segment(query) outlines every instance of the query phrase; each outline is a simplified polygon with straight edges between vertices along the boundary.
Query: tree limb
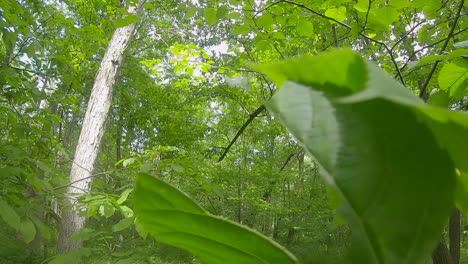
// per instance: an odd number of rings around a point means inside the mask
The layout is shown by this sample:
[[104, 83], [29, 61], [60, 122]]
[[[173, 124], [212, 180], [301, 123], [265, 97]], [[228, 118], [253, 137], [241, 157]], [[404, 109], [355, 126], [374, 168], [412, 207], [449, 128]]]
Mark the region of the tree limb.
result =
[[[271, 4], [263, 9], [261, 10], [265, 10], [272, 7], [273, 6], [282, 3], [286, 3], [297, 6], [301, 8], [305, 9], [312, 13], [316, 15], [334, 22], [346, 28], [351, 30], [352, 28], [351, 26], [343, 22], [337, 20], [331, 17], [325, 15], [303, 4], [288, 0], [281, 0]], [[397, 75], [404, 86], [406, 86], [402, 75], [399, 67], [393, 55], [393, 51], [383, 42], [373, 38], [359, 31], [359, 35], [366, 39], [367, 39], [382, 46], [383, 46], [390, 56], [393, 64], [397, 73]]]
[[256, 109], [253, 113], [249, 115], [249, 118], [242, 126], [238, 131], [235, 136], [228, 145], [223, 153], [220, 157], [218, 161], [219, 162], [220, 162], [224, 159], [226, 155], [229, 151], [232, 146], [237, 140], [243, 132], [249, 125], [253, 120], [256, 117], [266, 108], [264, 107], [266, 106], [262, 105], [260, 107]]
[[[448, 36], [443, 44], [443, 45], [439, 54], [442, 54], [445, 50], [448, 45], [449, 42], [452, 37], [459, 18], [465, 1], [461, 0], [456, 15], [449, 33]], [[420, 98], [424, 98], [424, 97], [426, 93], [427, 87], [438, 65], [440, 61], [438, 61], [440, 60], [436, 61], [431, 70], [424, 84], [421, 89], [419, 96]]]

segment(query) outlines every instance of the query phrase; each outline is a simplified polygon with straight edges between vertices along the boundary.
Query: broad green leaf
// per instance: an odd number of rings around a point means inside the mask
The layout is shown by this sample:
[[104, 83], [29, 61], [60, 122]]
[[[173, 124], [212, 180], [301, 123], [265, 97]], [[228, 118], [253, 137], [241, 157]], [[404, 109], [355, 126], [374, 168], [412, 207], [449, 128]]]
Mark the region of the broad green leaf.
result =
[[120, 206], [119, 208], [121, 212], [124, 217], [130, 217], [134, 215], [134, 213], [132, 209], [127, 206], [123, 205], [124, 206]]
[[131, 226], [134, 222], [135, 218], [133, 217], [128, 217], [123, 219], [113, 226], [113, 231], [116, 232], [121, 231]]
[[358, 11], [360, 12], [367, 13], [367, 12], [369, 9], [369, 1], [367, 0], [359, 0], [353, 7]]
[[1, 200], [0, 201], [0, 215], [5, 222], [13, 228], [18, 230], [20, 226], [20, 218], [14, 209], [8, 205], [5, 201]]
[[120, 204], [124, 203], [127, 199], [129, 195], [133, 190], [134, 189], [126, 189], [121, 195], [117, 201], [118, 204]]
[[461, 99], [465, 94], [466, 89], [468, 85], [467, 81], [468, 77], [468, 67], [463, 67], [464, 65], [453, 63], [449, 63], [444, 65], [439, 73], [438, 78], [438, 82], [441, 90], [449, 91], [449, 96], [454, 98]]
[[138, 218], [136, 218], [135, 223], [135, 228], [140, 237], [144, 238], [145, 240], [148, 235], [148, 232], [144, 229], [143, 225], [139, 222]]
[[227, 5], [223, 5], [219, 7], [217, 11], [217, 18], [218, 20], [221, 19], [225, 18], [229, 13], [229, 7]]
[[213, 25], [217, 24], [218, 21], [217, 16], [217, 10], [213, 8], [208, 8], [204, 10], [204, 15], [206, 20], [209, 25]]
[[277, 39], [281, 40], [286, 39], [286, 36], [281, 32], [275, 32], [273, 35], [274, 38]]
[[144, 6], [145, 9], [154, 9], [155, 8], [153, 4], [149, 3], [145, 3]]
[[262, 28], [268, 28], [272, 26], [274, 22], [274, 20], [272, 16], [268, 13], [266, 13], [260, 17], [257, 21], [257, 25]]
[[311, 22], [307, 21], [303, 23], [298, 23], [296, 29], [299, 34], [299, 35], [309, 37], [313, 36], [314, 30], [313, 24]]
[[129, 159], [120, 160], [122, 161], [122, 165], [125, 167], [127, 167], [132, 164], [136, 162], [136, 159], [134, 158], [127, 158]]
[[100, 205], [99, 210], [100, 215], [105, 217], [107, 218], [111, 217], [114, 213], [115, 211], [115, 207], [111, 204], [107, 202]]
[[[327, 11], [325, 13], [326, 16], [336, 19], [337, 21], [344, 22], [342, 21], [346, 20], [346, 7], [342, 6], [338, 7], [334, 7], [327, 9]], [[336, 23], [334, 22], [332, 21], [332, 23]]]
[[[316, 57], [310, 56], [305, 56], [293, 59], [287, 62], [281, 62], [275, 65], [258, 65], [253, 67], [269, 75], [271, 79], [281, 86], [288, 80], [299, 82], [320, 87], [325, 83], [329, 83], [335, 86], [335, 90], [331, 91], [326, 91], [334, 94], [347, 95], [353, 92], [359, 91], [365, 88], [365, 82], [367, 78], [366, 73], [366, 66], [363, 59], [354, 52], [347, 50], [337, 50], [333, 53], [323, 53]], [[351, 91], [344, 87], [349, 86]], [[329, 69], [335, 69], [331, 72]], [[329, 67], [324, 67], [325, 64]]]
[[391, 24], [398, 20], [399, 16], [399, 12], [394, 8], [390, 6], [385, 6], [372, 10], [372, 20], [378, 23], [384, 29], [388, 29]]
[[228, 264], [247, 263], [298, 263], [293, 256], [274, 242], [254, 231], [233, 222], [211, 215], [206, 212], [180, 191], [156, 178], [146, 174], [139, 174], [135, 194], [135, 208], [138, 216], [138, 220], [158, 241], [185, 249], [202, 259], [206, 263], [224, 263]]
[[244, 35], [248, 34], [250, 31], [250, 27], [248, 25], [244, 24], [243, 25], [237, 26], [234, 27], [233, 32], [234, 35], [240, 35], [238, 34]]
[[447, 109], [449, 104], [449, 100], [448, 91], [438, 90], [433, 93], [430, 96], [427, 102], [429, 105], [442, 107], [443, 108]]
[[29, 243], [35, 238], [36, 234], [36, 229], [33, 223], [29, 218], [26, 218], [22, 220], [20, 225], [19, 230], [21, 232], [23, 239], [26, 242], [24, 243]]
[[[427, 112], [434, 113], [444, 109], [426, 107], [424, 103], [392, 78], [370, 63], [356, 62], [354, 53], [335, 52], [314, 58], [296, 59], [269, 67], [265, 72], [275, 79], [278, 71], [283, 72], [290, 81], [286, 82], [268, 105], [269, 109], [277, 114], [290, 131], [304, 147], [322, 166], [323, 172], [329, 183], [341, 193], [344, 203], [342, 211], [353, 231], [353, 245], [350, 255], [355, 263], [422, 263], [431, 253], [451, 212], [455, 187], [454, 160], [455, 150], [446, 150], [448, 146], [443, 141], [441, 135], [445, 133]], [[362, 81], [361, 85], [336, 80], [345, 75], [342, 71], [350, 66], [350, 62], [364, 70], [353, 75]], [[322, 72], [331, 72], [325, 76], [315, 74], [317, 65], [322, 65]], [[340, 66], [327, 64], [334, 60], [342, 62]], [[303, 74], [296, 73], [301, 66]]]
[[130, 14], [128, 15], [122, 19], [116, 22], [115, 25], [118, 28], [127, 26], [134, 23], [138, 23], [139, 21], [139, 17], [133, 14]]

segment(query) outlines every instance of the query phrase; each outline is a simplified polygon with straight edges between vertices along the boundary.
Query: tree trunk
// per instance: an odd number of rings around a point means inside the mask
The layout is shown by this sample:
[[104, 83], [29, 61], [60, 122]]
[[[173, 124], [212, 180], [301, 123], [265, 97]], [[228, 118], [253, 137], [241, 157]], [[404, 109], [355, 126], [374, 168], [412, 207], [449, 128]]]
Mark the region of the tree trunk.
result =
[[455, 208], [453, 213], [450, 219], [449, 227], [449, 231], [450, 253], [452, 261], [453, 264], [459, 264], [460, 256], [460, 247], [461, 225], [461, 212], [457, 209]]
[[438, 244], [435, 250], [433, 251], [432, 256], [433, 264], [452, 264], [452, 261], [449, 250], [448, 249], [444, 240], [442, 239], [440, 239]]
[[[80, 248], [82, 244], [82, 240], [78, 239], [70, 240], [70, 237], [84, 226], [85, 222], [85, 217], [80, 214], [81, 208], [77, 202], [77, 197], [83, 194], [89, 193], [92, 181], [92, 174], [103, 134], [105, 129], [105, 125], [112, 99], [112, 91], [117, 78], [118, 71], [122, 63], [124, 55], [136, 26], [134, 23], [126, 26], [116, 29], [110, 41], [109, 45], [100, 65], [94, 82], [75, 153], [70, 175], [70, 184], [68, 189], [68, 193], [60, 226], [58, 245], [58, 253], [64, 253]], [[137, 6], [128, 6], [128, 12], [132, 14], [137, 14], [140, 10], [144, 0], [140, 0]]]

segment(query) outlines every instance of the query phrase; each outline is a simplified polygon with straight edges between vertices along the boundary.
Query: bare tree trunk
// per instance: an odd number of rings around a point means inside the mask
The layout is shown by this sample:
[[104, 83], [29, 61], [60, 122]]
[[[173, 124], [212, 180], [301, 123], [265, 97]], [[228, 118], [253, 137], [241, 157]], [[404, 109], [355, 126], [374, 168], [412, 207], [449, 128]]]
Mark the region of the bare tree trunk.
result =
[[[82, 209], [76, 201], [77, 197], [90, 191], [92, 180], [92, 174], [103, 134], [105, 130], [105, 125], [112, 99], [112, 93], [119, 69], [122, 64], [124, 53], [128, 47], [136, 25], [131, 24], [126, 26], [116, 29], [110, 41], [109, 45], [101, 63], [94, 82], [75, 153], [70, 175], [70, 185], [68, 189], [68, 196], [60, 225], [58, 245], [58, 253], [65, 253], [75, 249], [79, 249], [82, 245], [82, 239], [70, 240], [70, 237], [84, 226], [85, 222], [85, 217], [79, 214]], [[144, 0], [140, 0], [137, 6], [129, 6], [128, 10], [130, 14], [138, 14], [143, 4]]]
[[460, 256], [460, 248], [461, 226], [461, 213], [456, 207], [450, 219], [449, 226], [449, 237], [450, 253], [452, 261], [453, 264], [459, 264]]
[[444, 240], [444, 239], [441, 238], [435, 250], [433, 251], [432, 256], [433, 264], [452, 264], [452, 260], [450, 254], [450, 253]]

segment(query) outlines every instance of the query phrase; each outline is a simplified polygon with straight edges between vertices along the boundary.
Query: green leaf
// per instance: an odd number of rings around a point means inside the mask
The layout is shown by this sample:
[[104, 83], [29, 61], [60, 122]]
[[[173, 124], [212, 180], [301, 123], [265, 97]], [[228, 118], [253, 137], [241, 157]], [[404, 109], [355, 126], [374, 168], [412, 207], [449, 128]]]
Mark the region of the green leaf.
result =
[[117, 202], [119, 205], [125, 202], [127, 199], [129, 195], [133, 190], [134, 189], [126, 189], [121, 195], [117, 201]]
[[35, 238], [36, 234], [36, 229], [33, 223], [29, 218], [25, 218], [21, 223], [19, 229], [25, 242], [25, 243], [29, 243]]
[[367, 13], [367, 12], [369, 9], [369, 1], [367, 0], [358, 0], [357, 4], [356, 4], [353, 6], [356, 10], [360, 12]]
[[145, 3], [144, 6], [145, 9], [154, 9], [155, 8], [153, 4], [149, 3]]
[[[338, 21], [343, 22], [345, 19], [346, 21], [346, 8], [347, 7], [341, 6], [337, 8], [335, 7], [329, 8], [325, 13], [326, 16], [333, 18]], [[330, 21], [333, 23], [336, 23], [332, 21]]]
[[[307, 151], [318, 161], [328, 182], [342, 194], [343, 205], [340, 211], [346, 217], [353, 232], [353, 245], [350, 255], [354, 263], [422, 263], [430, 255], [438, 240], [447, 219], [451, 212], [455, 187], [454, 156], [458, 150], [446, 150], [448, 146], [441, 135], [447, 134], [429, 113], [439, 113], [440, 108], [429, 108], [419, 99], [392, 78], [370, 63], [362, 65], [355, 58], [357, 54], [335, 51], [329, 54], [292, 60], [268, 67], [268, 71], [262, 71], [277, 79], [274, 73], [281, 72], [286, 73], [287, 81], [268, 104], [268, 108], [275, 113]], [[353, 73], [354, 78], [361, 80], [361, 84], [347, 83], [348, 75], [344, 69], [351, 69], [351, 65], [361, 67], [361, 71]], [[323, 68], [320, 73], [329, 72], [326, 76], [317, 73], [317, 64]], [[344, 65], [329, 65], [330, 61], [340, 62]]]
[[216, 15], [218, 20], [221, 19], [225, 18], [229, 13], [229, 9], [227, 5], [223, 5], [218, 8], [217, 13]]
[[391, 24], [398, 20], [399, 16], [400, 13], [394, 8], [390, 6], [385, 6], [378, 8], [374, 9], [370, 9], [372, 10], [370, 17], [370, 19], [373, 23], [374, 27], [379, 30], [387, 30], [389, 29]]
[[108, 218], [113, 215], [115, 211], [115, 207], [111, 204], [106, 202], [107, 203], [103, 203], [99, 208], [99, 211], [100, 215], [105, 217]]
[[218, 21], [217, 16], [217, 10], [213, 8], [208, 8], [204, 10], [204, 15], [206, 20], [209, 25], [213, 25], [217, 24]]
[[113, 226], [113, 231], [116, 232], [121, 231], [131, 226], [134, 222], [135, 218], [133, 217], [128, 217], [123, 219]]
[[139, 21], [139, 17], [133, 14], [130, 14], [128, 15], [122, 19], [116, 22], [115, 25], [118, 28], [127, 26], [134, 23], [138, 23]]
[[250, 31], [250, 27], [248, 25], [244, 24], [243, 25], [237, 26], [236, 25], [233, 29], [233, 34], [236, 35], [245, 35], [249, 33]]
[[313, 36], [314, 30], [313, 24], [311, 22], [307, 21], [303, 23], [298, 23], [296, 29], [299, 34], [299, 35], [307, 37], [309, 37]]
[[449, 96], [457, 99], [461, 99], [465, 94], [466, 89], [468, 85], [468, 67], [462, 67], [464, 66], [459, 64], [453, 63], [446, 63], [439, 72], [438, 81], [441, 90], [449, 91]]
[[297, 263], [293, 256], [274, 242], [254, 231], [246, 228], [236, 223], [208, 214], [188, 197], [173, 187], [156, 178], [146, 174], [139, 174], [135, 194], [135, 207], [139, 221], [155, 238], [164, 243], [185, 249], [198, 256], [206, 263], [224, 263], [228, 264], [249, 263]]
[[449, 97], [447, 91], [439, 90], [438, 90], [433, 93], [430, 96], [427, 102], [429, 105], [441, 107], [446, 109], [447, 107], [448, 109], [449, 101]]
[[145, 240], [148, 235], [148, 232], [146, 231], [145, 230], [142, 224], [139, 221], [137, 217], [135, 223], [135, 228], [140, 237], [144, 238]]
[[[123, 167], [127, 167], [132, 164], [136, 162], [136, 158], [127, 158], [129, 159], [125, 159], [121, 160], [122, 162]], [[119, 160], [118, 164], [120, 162]]]
[[287, 38], [286, 37], [282, 32], [275, 32], [274, 34], [273, 32], [273, 37], [276, 39], [282, 40]]
[[273, 17], [268, 13], [266, 13], [260, 17], [257, 21], [257, 25], [262, 28], [269, 28], [273, 25], [274, 21]]
[[17, 230], [19, 229], [20, 225], [20, 218], [14, 209], [8, 205], [5, 201], [1, 200], [0, 201], [0, 215], [5, 222], [12, 227]]
[[120, 206], [119, 208], [121, 212], [124, 217], [130, 217], [134, 215], [134, 213], [132, 209], [127, 206], [123, 205], [124, 206]]
[[[271, 79], [281, 86], [288, 80], [294, 81], [316, 86], [320, 88], [323, 84], [328, 83], [333, 84], [334, 91], [326, 91], [335, 94], [345, 95], [365, 89], [366, 73], [366, 65], [361, 57], [352, 51], [346, 50], [337, 50], [333, 53], [323, 53], [316, 57], [310, 56], [305, 56], [293, 59], [287, 62], [281, 62], [277, 64], [267, 65], [260, 65], [254, 66], [254, 68], [269, 75]], [[332, 72], [328, 69], [334, 69]], [[327, 67], [322, 66], [327, 64]], [[349, 92], [348, 88], [352, 89]]]

